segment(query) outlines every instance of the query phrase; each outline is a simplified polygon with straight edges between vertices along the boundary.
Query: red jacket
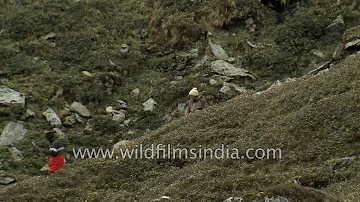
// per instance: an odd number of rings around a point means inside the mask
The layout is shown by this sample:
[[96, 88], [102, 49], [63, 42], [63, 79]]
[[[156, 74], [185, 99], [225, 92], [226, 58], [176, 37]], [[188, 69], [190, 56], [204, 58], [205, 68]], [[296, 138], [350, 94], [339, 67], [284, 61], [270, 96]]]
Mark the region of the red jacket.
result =
[[44, 153], [48, 155], [49, 160], [48, 165], [48, 171], [50, 172], [54, 172], [56, 171], [64, 168], [64, 144], [62, 140], [54, 138], [54, 139], [50, 141], [51, 143], [50, 149], [46, 149], [45, 148]]

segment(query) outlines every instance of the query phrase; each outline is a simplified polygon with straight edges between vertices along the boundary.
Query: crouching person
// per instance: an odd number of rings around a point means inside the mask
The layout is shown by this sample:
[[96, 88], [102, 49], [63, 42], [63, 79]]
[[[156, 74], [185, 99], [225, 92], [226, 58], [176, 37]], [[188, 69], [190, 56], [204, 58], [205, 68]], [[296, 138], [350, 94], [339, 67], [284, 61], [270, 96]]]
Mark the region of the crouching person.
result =
[[54, 172], [60, 170], [64, 168], [64, 160], [65, 162], [64, 153], [64, 143], [62, 139], [56, 138], [56, 136], [52, 133], [46, 133], [46, 138], [49, 142], [50, 144], [50, 148], [48, 149], [44, 148], [40, 148], [40, 151], [47, 155], [48, 155], [48, 171], [50, 172]]

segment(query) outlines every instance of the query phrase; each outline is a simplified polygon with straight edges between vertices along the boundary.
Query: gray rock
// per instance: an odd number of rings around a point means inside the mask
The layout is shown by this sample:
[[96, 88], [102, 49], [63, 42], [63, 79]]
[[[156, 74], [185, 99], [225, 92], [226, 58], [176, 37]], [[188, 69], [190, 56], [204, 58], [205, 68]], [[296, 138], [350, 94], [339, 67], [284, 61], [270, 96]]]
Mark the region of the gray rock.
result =
[[0, 184], [3, 185], [8, 185], [16, 182], [17, 181], [14, 177], [10, 176], [0, 176]]
[[29, 109], [27, 109], [25, 113], [26, 113], [26, 117], [35, 117], [36, 113], [33, 111]]
[[238, 85], [237, 84], [224, 82], [224, 85], [227, 86], [228, 86], [233, 89], [239, 93], [243, 93], [247, 92], [245, 88], [243, 87], [241, 87]]
[[243, 198], [241, 197], [229, 197], [229, 198], [223, 201], [224, 202], [243, 202]]
[[326, 57], [324, 53], [323, 53], [319, 50], [312, 50], [311, 53], [316, 56], [323, 59]]
[[349, 42], [344, 45], [344, 48], [345, 50], [351, 47], [356, 46], [360, 46], [360, 39], [356, 39], [356, 40]]
[[210, 57], [206, 55], [204, 56], [203, 57], [194, 67], [194, 69], [198, 68], [203, 66], [209, 58]]
[[48, 171], [48, 164], [45, 164], [40, 170], [41, 172], [45, 172]]
[[218, 82], [214, 79], [210, 79], [209, 83], [212, 85], [216, 85], [217, 83]]
[[23, 158], [23, 156], [21, 152], [15, 147], [9, 147], [8, 149], [10, 152], [13, 160], [16, 161], [21, 161]]
[[120, 110], [121, 109], [127, 109], [127, 103], [125, 101], [119, 100], [118, 101]]
[[209, 44], [211, 48], [213, 54], [217, 57], [223, 60], [227, 60], [229, 57], [226, 53], [224, 49], [219, 45], [217, 44], [213, 44], [209, 38]]
[[42, 39], [47, 40], [56, 38], [56, 34], [54, 33], [50, 33], [46, 35], [41, 37]]
[[91, 116], [90, 112], [85, 106], [78, 102], [73, 102], [75, 103], [72, 103], [70, 107], [71, 109], [72, 110], [79, 114], [80, 115], [84, 117], [89, 117]]
[[115, 121], [119, 123], [125, 122], [124, 121], [126, 117], [126, 115], [122, 112], [118, 112], [120, 113], [113, 114], [112, 119], [112, 121]]
[[27, 132], [27, 131], [22, 124], [17, 123], [10, 121], [5, 127], [0, 137], [0, 146], [13, 144], [15, 142], [24, 138]]
[[187, 53], [183, 55], [182, 56], [190, 58], [197, 58], [199, 56], [198, 53], [199, 52], [198, 48], [194, 49], [191, 50]]
[[113, 148], [115, 151], [119, 151], [121, 149], [125, 149], [130, 148], [135, 146], [135, 142], [128, 140], [122, 140], [118, 142], [113, 146]]
[[123, 120], [125, 121], [123, 122], [126, 127], [128, 127], [131, 121], [130, 119], [125, 119], [127, 120]]
[[225, 94], [231, 96], [241, 93], [245, 93], [246, 91], [247, 90], [243, 87], [238, 86], [237, 84], [229, 83], [224, 82], [223, 87], [219, 90], [220, 92]]
[[63, 125], [66, 126], [71, 126], [77, 123], [78, 122], [75, 115], [73, 113], [72, 115], [65, 117], [64, 122], [63, 120]]
[[140, 91], [140, 89], [139, 88], [135, 88], [131, 93], [132, 95], [137, 96], [139, 95]]
[[75, 120], [76, 118], [77, 122], [82, 123], [84, 122], [82, 118], [77, 114], [75, 112]]
[[49, 124], [54, 127], [58, 127], [58, 128], [62, 126], [61, 120], [60, 119], [52, 108], [48, 108], [44, 113], [43, 111], [43, 115], [46, 119]]
[[223, 86], [219, 91], [219, 92], [229, 95], [233, 95], [232, 89], [228, 86]]
[[342, 28], [341, 29], [345, 27], [345, 23], [343, 18], [340, 14], [330, 25], [325, 28], [328, 29], [333, 29], [337, 30], [338, 28]]
[[155, 107], [157, 104], [157, 102], [151, 98], [146, 101], [147, 102], [142, 103], [144, 111], [148, 111], [152, 112], [155, 108]]
[[253, 78], [246, 69], [238, 68], [228, 63], [223, 60], [216, 60], [211, 63], [211, 67], [213, 71], [219, 74], [231, 77], [248, 77]]
[[148, 32], [144, 29], [142, 29], [140, 33], [140, 38], [143, 40], [148, 38]]
[[61, 129], [57, 128], [53, 128], [54, 132], [55, 132], [57, 137], [61, 139], [65, 139], [65, 135], [64, 131], [63, 133]]
[[0, 104], [8, 105], [25, 107], [25, 97], [23, 94], [16, 91], [12, 89], [5, 86], [0, 86]]
[[170, 82], [171, 86], [174, 86], [178, 84], [178, 81], [172, 81]]

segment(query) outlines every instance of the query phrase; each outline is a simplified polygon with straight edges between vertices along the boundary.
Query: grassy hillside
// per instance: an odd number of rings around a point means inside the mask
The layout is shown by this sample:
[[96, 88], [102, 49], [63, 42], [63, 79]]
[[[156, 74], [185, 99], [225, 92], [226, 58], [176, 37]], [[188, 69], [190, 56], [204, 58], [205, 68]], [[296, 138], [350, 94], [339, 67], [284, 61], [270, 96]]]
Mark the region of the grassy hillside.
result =
[[[19, 183], [2, 189], [2, 199], [6, 201], [25, 201], [29, 200], [48, 201], [98, 201], [106, 199], [108, 201], [151, 201], [164, 195], [170, 196], [172, 201], [221, 201], [230, 196], [245, 196], [256, 198], [260, 192], [269, 196], [282, 195], [293, 201], [356, 201], [360, 193], [358, 188], [360, 163], [358, 157], [344, 158], [356, 155], [360, 152], [359, 137], [359, 115], [360, 73], [359, 68], [360, 56], [358, 54], [349, 57], [328, 71], [319, 75], [288, 82], [281, 86], [270, 90], [260, 95], [250, 94], [235, 98], [225, 103], [212, 107], [205, 111], [172, 122], [159, 129], [136, 140], [144, 145], [157, 144], [169, 144], [182, 148], [197, 148], [201, 145], [208, 148], [217, 148], [223, 143], [235, 148], [281, 148], [283, 152], [281, 160], [149, 160], [77, 160], [65, 170], [49, 176], [25, 177]], [[301, 185], [292, 183], [295, 178]]]
[[[171, 201], [222, 201], [232, 196], [243, 196], [249, 201], [256, 199], [263, 201], [265, 196], [283, 196], [292, 201], [357, 201], [359, 197], [360, 135], [359, 131], [360, 57], [356, 48], [338, 53], [333, 59], [333, 53], [349, 41], [360, 38], [359, 26], [360, 22], [359, 1], [342, 0], [339, 5], [332, 1], [285, 1], [288, 5], [278, 12], [256, 1], [231, 0], [193, 1], [182, 0], [106, 1], [23, 1], [23, 6], [7, 1], [0, 2], [0, 83], [25, 94], [27, 99], [27, 108], [37, 112], [35, 118], [26, 118], [23, 112], [15, 112], [5, 107], [0, 108], [0, 129], [10, 121], [20, 122], [29, 130], [25, 139], [14, 144], [26, 157], [20, 162], [12, 161], [7, 147], [0, 147], [0, 173], [17, 176], [18, 183], [0, 187], [0, 200], [9, 201], [152, 201], [168, 195]], [[97, 159], [75, 160], [71, 149], [85, 148], [111, 148], [118, 140], [131, 140], [146, 147], [156, 144], [169, 144], [178, 148], [219, 148], [223, 144], [244, 151], [249, 148], [282, 148], [282, 159], [262, 160], [158, 159], [154, 160], [134, 159], [101, 160]], [[66, 105], [76, 101], [83, 103], [92, 112], [92, 117], [70, 127], [61, 127], [66, 135], [68, 163], [65, 170], [51, 175], [38, 171], [48, 159], [32, 149], [31, 140], [45, 145], [43, 131], [52, 129], [40, 114], [50, 106], [60, 115]], [[216, 85], [210, 85], [209, 80], [214, 74], [210, 69], [210, 62], [216, 60], [208, 44], [208, 39], [222, 46], [230, 56], [235, 58], [234, 65], [250, 70], [255, 80], [233, 80], [237, 84], [247, 88], [248, 92], [228, 100], [219, 94], [223, 81], [219, 78]], [[185, 101], [188, 90], [195, 86], [202, 90], [213, 106], [202, 112], [184, 118], [177, 106]], [[106, 106], [116, 106], [118, 100], [124, 100], [128, 105], [126, 117], [132, 119], [128, 127], [113, 122], [105, 112]], [[328, 60], [333, 60], [330, 70], [311, 76], [302, 76]], [[144, 112], [141, 104], [151, 97], [159, 103], [154, 112]], [[247, 31], [246, 21], [251, 16], [256, 26], [255, 32]], [[208, 62], [198, 69], [193, 68], [204, 55], [210, 56]], [[340, 14], [346, 24], [328, 28]], [[122, 55], [119, 51], [124, 42], [130, 46], [129, 56]], [[184, 55], [196, 47], [199, 55], [192, 59]], [[284, 85], [271, 87], [267, 92], [257, 93], [270, 87], [278, 79]], [[136, 87], [141, 90], [137, 97], [131, 93]], [[149, 36], [141, 37], [141, 29], [147, 30]], [[82, 71], [89, 71], [93, 76], [88, 78]], [[324, 54], [320, 57], [315, 55], [314, 50]], [[84, 129], [91, 126], [91, 131]]]

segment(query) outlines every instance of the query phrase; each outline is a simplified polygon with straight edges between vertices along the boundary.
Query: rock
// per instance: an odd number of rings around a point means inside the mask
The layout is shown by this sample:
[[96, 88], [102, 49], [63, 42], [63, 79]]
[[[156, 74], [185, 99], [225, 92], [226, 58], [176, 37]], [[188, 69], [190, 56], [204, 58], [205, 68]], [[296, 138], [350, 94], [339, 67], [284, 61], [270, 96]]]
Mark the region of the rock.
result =
[[187, 53], [181, 56], [186, 57], [187, 57], [191, 59], [196, 58], [199, 56], [198, 53], [199, 52], [198, 48], [194, 49], [191, 50]]
[[243, 87], [238, 86], [237, 84], [224, 82], [224, 86], [225, 85], [230, 87], [239, 93], [243, 93], [247, 92], [245, 88]]
[[185, 111], [186, 107], [187, 104], [185, 103], [178, 103], [178, 108], [177, 106], [178, 110], [183, 111]]
[[119, 104], [119, 108], [122, 109], [127, 109], [127, 103], [126, 102], [121, 100], [117, 100], [118, 104]]
[[21, 152], [15, 147], [9, 147], [8, 149], [10, 152], [13, 160], [16, 161], [21, 161], [23, 158], [23, 156]]
[[223, 86], [219, 91], [219, 92], [229, 95], [233, 95], [232, 90], [229, 86]]
[[90, 72], [86, 71], [82, 71], [83, 74], [89, 77], [92, 77], [93, 76]]
[[57, 128], [53, 128], [53, 130], [56, 134], [57, 137], [61, 139], [65, 139], [65, 133], [62, 132], [61, 129]]
[[5, 86], [0, 86], [0, 104], [6, 105], [9, 106], [18, 106], [24, 108], [25, 106], [25, 97], [23, 94], [16, 91], [12, 89]]
[[212, 85], [216, 85], [217, 83], [218, 82], [214, 79], [210, 79], [209, 83]]
[[70, 109], [74, 111], [80, 115], [84, 117], [89, 117], [91, 116], [90, 112], [85, 106], [78, 102], [75, 102], [71, 104]]
[[245, 93], [246, 91], [247, 90], [243, 87], [241, 87], [237, 85], [232, 83], [228, 83], [224, 82], [223, 87], [219, 90], [220, 92], [230, 96], [233, 96], [239, 93]]
[[198, 68], [203, 66], [209, 58], [210, 57], [206, 55], [204, 56], [203, 57], [194, 67], [194, 69]]
[[35, 117], [36, 113], [33, 111], [29, 109], [27, 109], [25, 113], [26, 113], [26, 117], [33, 117], [31, 118]]
[[348, 48], [356, 46], [360, 46], [360, 39], [355, 39], [357, 40], [354, 40], [345, 44], [344, 46], [344, 50], [348, 49]]
[[48, 171], [48, 164], [45, 164], [40, 170], [41, 172], [45, 172]]
[[46, 119], [49, 124], [54, 127], [58, 127], [58, 128], [62, 126], [61, 120], [60, 119], [57, 115], [53, 110], [52, 108], [48, 108], [44, 113], [43, 111], [43, 115]]
[[0, 184], [3, 185], [7, 185], [12, 184], [16, 182], [17, 182], [16, 178], [11, 176], [0, 176]]
[[254, 77], [249, 74], [248, 70], [236, 67], [231, 64], [228, 63], [223, 60], [216, 60], [211, 63], [211, 67], [213, 71], [219, 74], [231, 77], [249, 77], [253, 79]]
[[219, 45], [217, 44], [213, 44], [209, 38], [209, 44], [211, 47], [212, 53], [217, 57], [223, 60], [227, 60], [229, 57], [226, 53], [224, 49]]
[[71, 126], [77, 123], [78, 122], [75, 115], [74, 114], [69, 116], [68, 116], [64, 118], [63, 125], [66, 126]]
[[125, 122], [124, 121], [126, 117], [126, 116], [123, 112], [119, 112], [119, 113], [114, 114], [112, 118], [112, 121], [115, 121], [119, 123]]
[[141, 89], [138, 88], [134, 89], [131, 93], [132, 95], [137, 96], [139, 95], [140, 91], [140, 90]]
[[170, 82], [171, 86], [174, 86], [178, 84], [178, 81], [172, 81]]
[[142, 29], [140, 33], [140, 39], [144, 40], [148, 38], [148, 32], [144, 29]]
[[125, 119], [127, 120], [123, 120], [125, 121], [123, 122], [126, 127], [128, 127], [131, 121], [130, 119]]
[[339, 15], [330, 25], [325, 28], [328, 29], [333, 29], [338, 30], [338, 28], [343, 28], [345, 27], [345, 23], [343, 18], [342, 15]]
[[55, 39], [56, 38], [56, 34], [54, 33], [50, 33], [46, 35], [41, 37], [42, 39], [46, 40]]
[[128, 135], [132, 135], [136, 133], [135, 132], [131, 130], [127, 132]]
[[0, 146], [13, 144], [15, 142], [24, 138], [27, 132], [27, 131], [22, 124], [17, 123], [10, 121], [5, 127], [0, 137]]
[[326, 57], [325, 54], [318, 50], [312, 50], [311, 53], [316, 56], [323, 59]]
[[55, 39], [56, 38], [56, 34], [52, 32], [51, 33], [41, 37], [43, 39], [48, 40]]
[[82, 123], [84, 122], [81, 117], [77, 114], [75, 114], [75, 120], [76, 118], [77, 122]]
[[151, 98], [146, 101], [147, 102], [142, 103], [144, 111], [148, 111], [152, 112], [155, 108], [155, 105], [157, 105], [157, 102]]
[[229, 198], [223, 201], [224, 202], [243, 202], [244, 199], [241, 197], [229, 197]]
[[326, 34], [329, 39], [334, 40], [341, 40], [344, 32], [346, 28], [345, 25], [343, 17], [340, 14], [333, 22], [333, 23], [326, 27]]
[[122, 140], [118, 142], [113, 146], [113, 148], [115, 151], [119, 151], [121, 149], [127, 149], [127, 148], [129, 149], [135, 146], [135, 142], [128, 140]]
[[108, 106], [107, 108], [106, 106], [106, 112], [108, 113], [112, 113], [114, 109], [113, 108], [112, 106]]

